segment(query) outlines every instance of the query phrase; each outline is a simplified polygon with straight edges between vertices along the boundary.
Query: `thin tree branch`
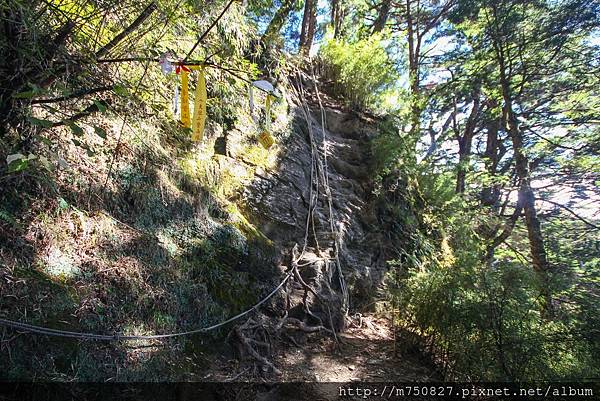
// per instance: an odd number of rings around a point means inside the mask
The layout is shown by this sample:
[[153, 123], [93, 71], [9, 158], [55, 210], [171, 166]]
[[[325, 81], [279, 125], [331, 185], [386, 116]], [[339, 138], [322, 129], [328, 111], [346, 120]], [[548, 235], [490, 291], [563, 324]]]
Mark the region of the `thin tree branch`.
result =
[[228, 3], [221, 12], [220, 14], [212, 23], [208, 28], [200, 37], [194, 45], [190, 50], [182, 62], [186, 62], [193, 53], [197, 47], [205, 38], [212, 29], [218, 22], [219, 21], [234, 2], [236, 0], [230, 0]]
[[81, 90], [76, 92], [71, 93], [71, 94], [59, 97], [46, 99], [35, 99], [31, 101], [31, 104], [40, 104], [55, 103], [77, 98], [83, 97], [83, 96], [97, 93], [111, 90], [115, 87], [111, 86], [103, 86], [101, 87]]
[[98, 58], [105, 55], [127, 36], [143, 23], [157, 8], [156, 2], [152, 1], [132, 23], [120, 33], [116, 36], [107, 44], [96, 52], [95, 56]]
[[[92, 103], [87, 107], [83, 110], [81, 112], [77, 113], [70, 117], [61, 121], [53, 123], [51, 127], [56, 127], [66, 125], [74, 122], [80, 119], [88, 116], [94, 113], [99, 111], [98, 105], [96, 103]], [[106, 107], [107, 103], [104, 101], [98, 101]]]
[[574, 217], [583, 222], [587, 225], [593, 228], [600, 230], [600, 226], [597, 225], [593, 223], [582, 217], [568, 207], [553, 201], [546, 199], [538, 198], [534, 198], [537, 200], [549, 203], [563, 209], [567, 211], [574, 216]]

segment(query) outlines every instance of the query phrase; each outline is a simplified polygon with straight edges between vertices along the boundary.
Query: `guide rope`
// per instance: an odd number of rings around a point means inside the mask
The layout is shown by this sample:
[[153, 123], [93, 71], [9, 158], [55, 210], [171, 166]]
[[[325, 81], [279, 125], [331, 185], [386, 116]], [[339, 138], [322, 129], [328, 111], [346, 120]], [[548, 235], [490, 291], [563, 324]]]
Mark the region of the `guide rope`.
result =
[[[309, 209], [309, 214], [307, 217], [305, 237], [303, 252], [305, 251], [309, 230], [309, 225], [313, 217], [316, 206], [316, 202], [312, 202], [313, 197], [317, 200], [319, 192], [319, 183], [318, 176], [322, 176], [321, 180], [323, 185], [328, 202], [330, 230], [334, 235], [335, 239], [334, 246], [334, 251], [340, 288], [342, 292], [342, 310], [345, 316], [347, 314], [349, 303], [349, 296], [347, 286], [345, 281], [339, 256], [339, 234], [335, 226], [334, 219], [331, 191], [329, 183], [327, 157], [326, 134], [325, 130], [326, 118], [317, 87], [317, 83], [313, 73], [312, 79], [315, 84], [315, 88], [321, 111], [321, 119], [323, 158], [322, 162], [318, 156], [319, 150], [314, 138], [310, 114], [310, 110], [305, 100], [305, 92], [300, 71], [297, 68], [298, 84], [298, 88], [295, 88], [306, 120], [311, 146], [311, 185]], [[314, 233], [315, 228], [314, 221], [312, 221], [313, 234], [318, 248], [318, 243], [316, 233]], [[316, 181], [316, 190], [313, 195], [313, 185]]]
[[317, 81], [314, 72], [314, 67], [311, 59], [311, 72], [315, 90], [320, 109], [322, 136], [322, 144], [324, 175], [324, 183], [325, 191], [328, 203], [330, 228], [332, 233], [334, 233], [335, 245], [334, 250], [340, 287], [343, 297], [342, 311], [347, 314], [349, 307], [349, 294], [343, 273], [339, 255], [340, 254], [339, 233], [334, 223], [333, 206], [332, 196], [329, 181], [328, 164], [327, 160], [328, 150], [326, 138], [326, 115], [321, 100]]
[[153, 340], [173, 338], [208, 332], [224, 326], [247, 315], [261, 306], [277, 293], [285, 284], [292, 275], [294, 271], [290, 271], [284, 277], [278, 286], [275, 287], [271, 292], [252, 307], [222, 322], [209, 326], [187, 331], [164, 334], [148, 335], [125, 335], [119, 334], [109, 335], [93, 333], [68, 331], [29, 324], [6, 319], [0, 318], [0, 326], [12, 328], [18, 331], [22, 331], [56, 337], [73, 338], [84, 340], [115, 341], [144, 340]]

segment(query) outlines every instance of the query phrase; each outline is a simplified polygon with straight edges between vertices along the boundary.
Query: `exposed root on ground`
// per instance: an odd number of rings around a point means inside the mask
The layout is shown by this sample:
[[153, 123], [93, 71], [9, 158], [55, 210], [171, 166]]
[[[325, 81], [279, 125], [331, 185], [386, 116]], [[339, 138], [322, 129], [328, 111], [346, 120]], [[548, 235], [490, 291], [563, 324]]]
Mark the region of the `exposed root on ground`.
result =
[[239, 356], [241, 360], [247, 359], [249, 355], [259, 366], [255, 366], [254, 373], [258, 372], [267, 373], [271, 372], [278, 376], [282, 372], [274, 366], [263, 354], [270, 355], [273, 349], [271, 340], [272, 334], [269, 329], [269, 325], [268, 321], [260, 321], [250, 318], [244, 323], [234, 328], [229, 337], [236, 347]]
[[[290, 295], [293, 285], [293, 281], [286, 285], [284, 296], [286, 305], [283, 317], [277, 320], [262, 314], [257, 317], [250, 318], [233, 329], [229, 336], [229, 340], [235, 347], [240, 360], [252, 359], [255, 365], [253, 369], [254, 375], [264, 376], [265, 374], [272, 373], [280, 376], [282, 372], [269, 360], [273, 353], [273, 342], [287, 339], [297, 347], [302, 348], [292, 332], [300, 332], [306, 335], [317, 333], [325, 333], [329, 335], [337, 342], [337, 336], [333, 328], [326, 327], [321, 318], [311, 311], [308, 299], [311, 293], [321, 305], [328, 306], [312, 287], [303, 280], [298, 269], [298, 262], [301, 256], [297, 243], [292, 249], [291, 263], [296, 283], [300, 284], [304, 291], [301, 302], [306, 319], [289, 316], [289, 311], [293, 307]], [[312, 325], [307, 321], [314, 320], [318, 324]]]

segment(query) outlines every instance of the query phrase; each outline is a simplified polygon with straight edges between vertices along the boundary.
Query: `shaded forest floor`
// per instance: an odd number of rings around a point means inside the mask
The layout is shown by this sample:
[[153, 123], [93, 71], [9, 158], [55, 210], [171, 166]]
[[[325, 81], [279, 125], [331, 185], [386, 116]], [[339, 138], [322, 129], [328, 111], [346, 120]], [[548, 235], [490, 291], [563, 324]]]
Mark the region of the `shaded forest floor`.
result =
[[[400, 382], [442, 380], [429, 360], [420, 352], [415, 349], [409, 349], [400, 343], [395, 344], [394, 329], [390, 324], [389, 319], [370, 314], [366, 314], [353, 319], [345, 331], [337, 334], [337, 341], [330, 336], [315, 334], [303, 337], [295, 343], [289, 340], [278, 346], [276, 354], [272, 356], [273, 364], [282, 371], [280, 375], [259, 378], [259, 381], [272, 382], [334, 382], [338, 383], [359, 382]], [[241, 365], [237, 359], [229, 359], [222, 354], [214, 363], [212, 368], [204, 373], [203, 380], [212, 381], [232, 381], [241, 382], [257, 380], [256, 371], [250, 366]]]
[[347, 331], [338, 334], [339, 347], [331, 338], [310, 342], [303, 348], [291, 348], [282, 356], [281, 363], [284, 374], [283, 381], [349, 382], [354, 381], [368, 382], [389, 381], [422, 381], [431, 380], [437, 377], [432, 367], [428, 366], [421, 356], [417, 354], [402, 356], [395, 345], [394, 334], [388, 320], [370, 315], [366, 315], [355, 321]]

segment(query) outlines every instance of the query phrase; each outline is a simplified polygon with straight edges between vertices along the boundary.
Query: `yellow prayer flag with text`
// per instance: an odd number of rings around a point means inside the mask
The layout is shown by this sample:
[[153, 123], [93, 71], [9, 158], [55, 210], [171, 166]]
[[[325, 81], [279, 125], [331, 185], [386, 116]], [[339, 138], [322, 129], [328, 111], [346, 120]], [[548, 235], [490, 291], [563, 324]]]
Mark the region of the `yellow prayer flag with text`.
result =
[[198, 70], [198, 77], [195, 94], [194, 113], [192, 123], [192, 141], [200, 141], [203, 139], [203, 135], [207, 114], [206, 105], [207, 107], [207, 95], [205, 74], [204, 67], [193, 68]]
[[182, 70], [181, 73], [181, 108], [181, 115], [180, 120], [184, 128], [191, 128], [190, 112], [189, 105], [189, 76], [187, 70]]

